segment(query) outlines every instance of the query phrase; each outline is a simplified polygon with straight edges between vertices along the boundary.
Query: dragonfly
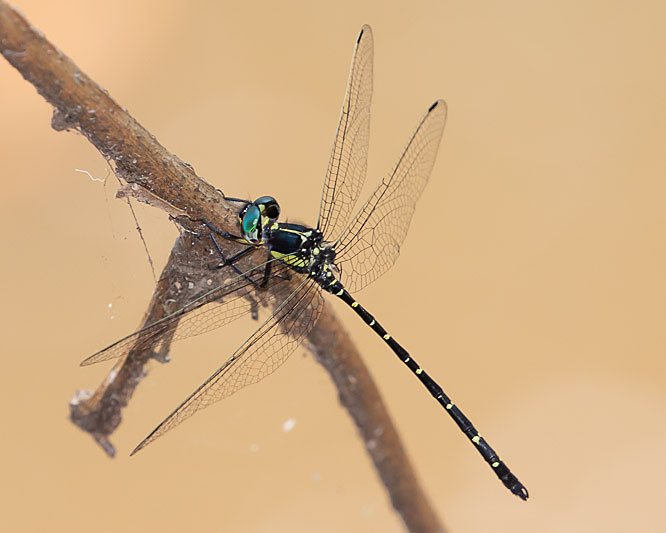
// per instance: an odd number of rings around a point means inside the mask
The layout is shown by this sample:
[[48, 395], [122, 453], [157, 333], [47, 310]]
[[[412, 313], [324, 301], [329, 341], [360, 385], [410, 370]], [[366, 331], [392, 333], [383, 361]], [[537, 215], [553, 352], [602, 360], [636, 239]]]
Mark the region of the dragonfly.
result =
[[[279, 221], [280, 207], [275, 197], [263, 196], [251, 202], [233, 198], [243, 204], [238, 214], [240, 235], [227, 233], [204, 221], [223, 261], [220, 266], [232, 266], [237, 275], [164, 318], [133, 333], [84, 360], [85, 365], [124, 356], [138, 343], [154, 343], [168, 334], [175, 341], [215, 329], [251, 312], [255, 315], [257, 307], [271, 305], [274, 311], [220, 367], [151, 432], [134, 450], [134, 454], [197, 412], [274, 372], [302, 342], [315, 325], [324, 305], [324, 293], [338, 297], [374, 331], [423, 385], [455, 422], [506, 487], [523, 500], [528, 499], [528, 491], [453, 401], [402, 345], [352, 296], [384, 274], [396, 261], [419, 199], [429, 179], [437, 154], [447, 117], [447, 106], [443, 100], [434, 101], [420, 120], [397, 161], [357, 212], [353, 212], [366, 176], [373, 78], [373, 35], [370, 27], [365, 25], [356, 42], [339, 122], [325, 177], [317, 227]], [[248, 246], [234, 257], [226, 258], [217, 244], [213, 233]], [[239, 259], [258, 250], [264, 250], [266, 261], [245, 272], [235, 266]]]

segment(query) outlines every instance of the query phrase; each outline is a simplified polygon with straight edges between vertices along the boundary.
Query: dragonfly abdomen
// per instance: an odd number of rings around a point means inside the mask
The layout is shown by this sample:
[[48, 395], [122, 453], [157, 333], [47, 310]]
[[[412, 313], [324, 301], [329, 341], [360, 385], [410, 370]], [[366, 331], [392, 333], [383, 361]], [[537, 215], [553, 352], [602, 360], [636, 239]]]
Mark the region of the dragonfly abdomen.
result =
[[452, 401], [438, 384], [430, 377], [410, 355], [385, 329], [372, 315], [349, 294], [340, 281], [336, 280], [325, 289], [337, 296], [352, 308], [356, 313], [373, 331], [379, 335], [398, 357], [413, 373], [451, 417], [475, 447], [484, 459], [491, 467], [497, 476], [510, 491], [525, 501], [528, 497], [528, 491], [503, 462], [492, 448], [479, 433], [468, 418], [464, 414]]

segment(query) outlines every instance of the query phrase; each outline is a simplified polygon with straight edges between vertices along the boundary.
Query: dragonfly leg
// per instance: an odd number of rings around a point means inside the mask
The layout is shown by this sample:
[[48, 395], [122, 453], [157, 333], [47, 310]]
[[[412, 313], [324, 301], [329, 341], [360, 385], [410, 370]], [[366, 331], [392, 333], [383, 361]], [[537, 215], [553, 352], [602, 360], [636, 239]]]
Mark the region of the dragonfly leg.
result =
[[252, 203], [248, 200], [247, 200], [239, 198], [229, 197], [224, 195], [224, 193], [222, 193], [225, 199], [226, 200], [234, 202], [245, 203]]
[[[240, 270], [235, 264], [238, 260], [255, 251], [256, 247], [249, 247], [235, 255], [229, 258], [226, 258], [219, 245], [212, 234], [209, 234], [214, 247], [222, 259], [222, 262], [215, 267], [217, 270], [226, 266], [230, 266], [238, 275], [242, 276], [257, 287], [264, 288], [264, 287], [245, 273]], [[251, 297], [251, 316], [254, 320], [258, 320], [258, 306], [256, 301]]]
[[239, 198], [230, 197], [226, 196], [222, 190], [216, 187], [216, 191], [221, 194], [222, 197], [226, 200], [234, 202], [248, 203], [252, 203], [248, 200], [247, 200]]
[[[218, 253], [222, 257], [223, 261], [218, 267], [219, 268], [226, 266], [232, 266], [236, 273], [250, 279], [248, 276], [233, 265], [236, 261], [255, 250], [257, 247], [250, 247], [230, 258], [226, 259], [217, 242], [211, 233], [210, 237]], [[197, 220], [202, 222], [213, 232], [225, 238], [247, 245], [248, 243], [245, 239], [220, 230], [204, 219]], [[262, 281], [258, 286], [261, 288], [265, 288], [270, 277], [271, 267], [271, 261], [266, 266]], [[276, 277], [285, 280], [291, 279], [286, 271], [284, 274], [277, 274]], [[226, 198], [235, 201], [243, 202], [244, 200], [233, 198]], [[254, 280], [249, 280], [255, 283]]]
[[237, 261], [255, 251], [256, 247], [248, 247], [237, 254], [227, 258], [212, 234], [209, 235], [214, 247], [222, 260], [214, 269], [220, 269], [226, 266], [231, 266], [238, 275], [242, 275], [254, 283], [256, 283], [238, 268], [235, 264]]
[[[211, 233], [210, 237], [216, 250], [222, 259], [222, 261], [216, 268], [222, 268], [226, 266], [231, 266], [237, 274], [241, 275], [260, 288], [266, 288], [270, 277], [272, 262], [273, 261], [267, 262], [262, 280], [259, 284], [235, 266], [235, 264], [238, 260], [255, 251], [258, 247], [254, 246], [250, 246], [237, 254], [229, 258], [226, 258], [219, 245]], [[283, 274], [276, 274], [276, 277], [284, 280], [289, 278], [288, 273]]]
[[248, 244], [248, 242], [244, 239], [242, 237], [236, 236], [227, 232], [222, 231], [217, 228], [212, 224], [205, 220], [201, 219], [202, 220], [196, 220], [203, 223], [210, 230], [218, 235], [231, 240], [244, 244]]
[[[264, 274], [262, 280], [259, 284], [259, 288], [265, 289], [266, 288], [271, 276], [273, 261], [267, 262], [264, 270]], [[289, 272], [285, 271], [279, 274], [275, 274], [275, 277], [284, 280], [290, 279]]]

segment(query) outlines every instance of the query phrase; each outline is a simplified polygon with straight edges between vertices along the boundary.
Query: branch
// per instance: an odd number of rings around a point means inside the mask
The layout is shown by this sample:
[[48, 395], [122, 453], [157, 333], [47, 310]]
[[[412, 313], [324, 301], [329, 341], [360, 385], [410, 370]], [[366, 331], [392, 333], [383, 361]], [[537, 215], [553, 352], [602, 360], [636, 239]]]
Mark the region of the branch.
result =
[[214, 188], [196, 175], [194, 169], [161, 146], [153, 135], [134, 119], [110, 97], [108, 93], [84, 73], [67, 57], [26, 21], [18, 12], [2, 1], [0, 5], [0, 49], [3, 55], [37, 90], [55, 109], [51, 124], [56, 131], [75, 129], [84, 135], [100, 152], [104, 158], [113, 163], [116, 174], [128, 183], [136, 183], [175, 208], [195, 219], [211, 217], [230, 229], [235, 226], [235, 216], [220, 217], [222, 211], [232, 208]]
[[410, 532], [438, 532], [445, 531], [419, 483], [410, 461], [379, 392], [355, 345], [327, 304], [315, 327], [307, 338], [317, 360], [329, 373], [337, 389], [341, 404], [346, 408], [354, 421], [383, 483], [387, 487], [393, 507], [401, 516]]
[[[167, 264], [160, 277], [142, 323], [149, 324], [169, 314], [224, 281], [230, 269], [211, 270], [209, 232], [197, 220], [206, 219], [224, 231], [235, 232], [238, 205], [225, 199], [217, 190], [197, 176], [193, 168], [168, 151], [101, 88], [4, 1], [0, 1], [0, 52], [37, 90], [55, 108], [51, 124], [56, 131], [74, 129], [83, 134], [112, 166], [117, 176], [129, 184], [120, 191], [168, 212], [184, 229], [173, 248]], [[442, 527], [422, 490], [377, 389], [351, 340], [327, 305], [308, 341], [318, 360], [328, 371], [338, 390], [341, 401], [355, 422], [394, 506], [410, 531], [442, 531]], [[71, 400], [70, 409], [72, 421], [95, 439], [111, 457], [116, 453], [109, 437], [122, 421], [122, 410], [128, 403], [136, 387], [146, 375], [145, 364], [152, 359], [167, 361], [171, 337], [161, 338], [158, 344], [140, 339], [125, 358], [117, 363], [95, 393], [80, 392]], [[241, 270], [255, 266], [260, 261], [252, 254], [239, 263]], [[223, 242], [223, 252], [232, 254], [241, 246], [232, 242]]]

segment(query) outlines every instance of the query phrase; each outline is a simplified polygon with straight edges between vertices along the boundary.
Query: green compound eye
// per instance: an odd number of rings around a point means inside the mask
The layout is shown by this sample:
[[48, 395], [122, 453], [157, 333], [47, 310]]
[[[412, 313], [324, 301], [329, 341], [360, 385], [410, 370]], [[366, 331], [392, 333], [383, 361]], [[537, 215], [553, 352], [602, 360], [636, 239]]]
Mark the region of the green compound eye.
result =
[[251, 235], [256, 232], [257, 228], [260, 218], [261, 214], [259, 208], [254, 205], [250, 205], [247, 210], [243, 217], [242, 226], [243, 233], [247, 235]]

